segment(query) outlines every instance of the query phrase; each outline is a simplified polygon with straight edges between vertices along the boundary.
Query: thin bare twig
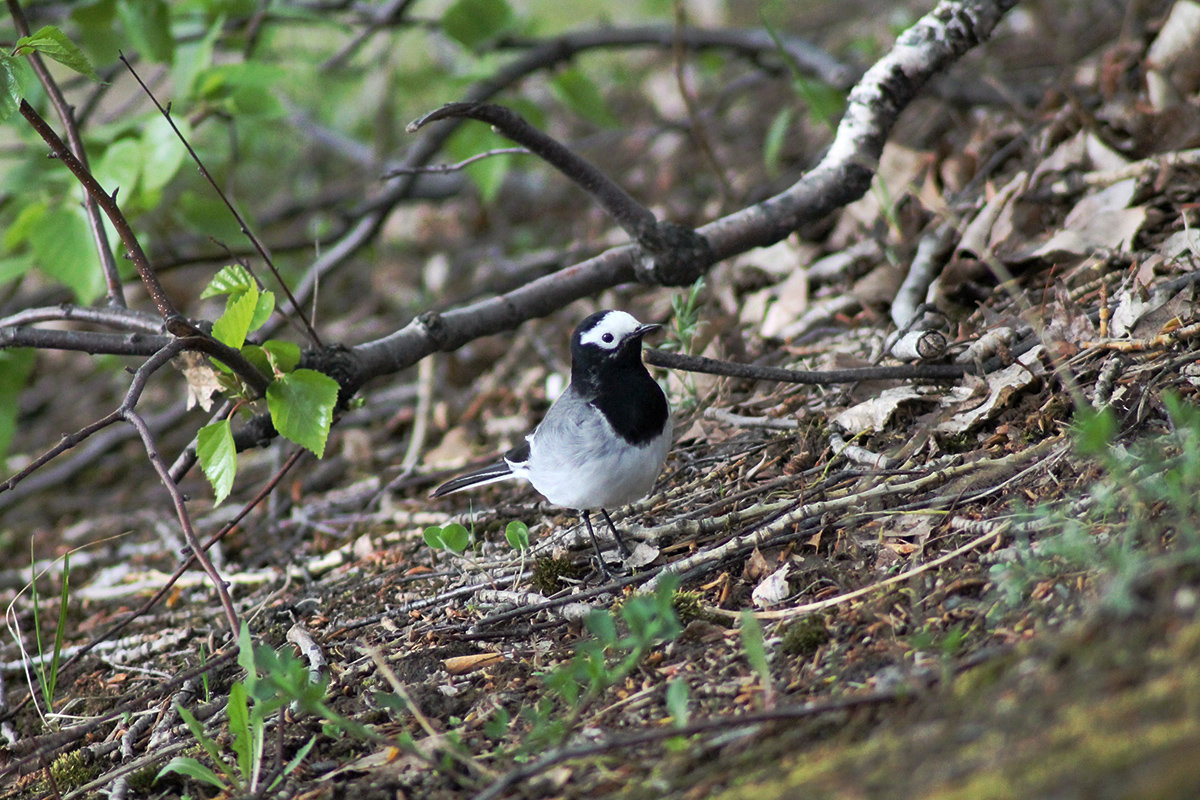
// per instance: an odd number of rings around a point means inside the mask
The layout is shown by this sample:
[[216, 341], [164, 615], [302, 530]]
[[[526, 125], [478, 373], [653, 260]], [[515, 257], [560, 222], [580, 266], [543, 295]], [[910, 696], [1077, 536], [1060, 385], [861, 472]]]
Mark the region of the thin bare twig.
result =
[[55, 156], [64, 163], [98, 206], [102, 209], [117, 231], [142, 282], [163, 320], [168, 331], [177, 336], [197, 335], [201, 332], [177, 310], [158, 279], [148, 258], [113, 195], [107, 193], [88, 169], [33, 107], [25, 100], [20, 101], [19, 110], [35, 131], [50, 147]]
[[302, 332], [306, 333], [311, 342], [318, 347], [322, 346], [321, 339], [303, 311], [287, 283], [279, 273], [265, 247], [207, 169], [189, 142], [176, 125], [169, 108], [162, 106], [123, 53], [119, 53], [119, 58], [169, 125], [188, 153], [202, 175], [219, 197], [238, 224], [241, 232], [251, 243], [275, 278], [278, 285], [287, 298], [293, 310], [294, 315], [302, 325]]
[[185, 537], [194, 557], [209, 577], [217, 594], [229, 626], [231, 638], [236, 638], [239, 631], [239, 619], [226, 585], [225, 581], [207, 556], [197, 537], [180, 487], [171, 477], [168, 468], [157, 447], [154, 437], [139, 414], [132, 410], [126, 410], [122, 415], [138, 432], [149, 460], [169, 494]]
[[[83, 205], [106, 284], [108, 305], [117, 308], [126, 307], [118, 268], [104, 226], [100, 210], [94, 197], [85, 187], [83, 193]], [[72, 107], [66, 100], [60, 88], [47, 69], [40, 53], [33, 51], [27, 54], [32, 68], [55, 110], [62, 124], [72, 152], [84, 168], [88, 168], [87, 154]], [[18, 0], [7, 0], [9, 11], [18, 32], [23, 36], [29, 36], [30, 30], [27, 19]]]
[[506, 155], [532, 155], [531, 151], [523, 147], [513, 148], [496, 148], [473, 156], [455, 163], [423, 166], [406, 167], [398, 167], [390, 170], [384, 174], [384, 178], [394, 178], [402, 175], [439, 174], [460, 171], [470, 165], [489, 158]]
[[744, 364], [648, 348], [644, 353], [645, 363], [666, 368], [754, 380], [768, 380], [792, 383], [821, 385], [858, 382], [869, 380], [906, 379], [949, 380], [976, 373], [976, 366], [971, 364], [923, 364], [856, 368], [820, 371], [808, 371]]

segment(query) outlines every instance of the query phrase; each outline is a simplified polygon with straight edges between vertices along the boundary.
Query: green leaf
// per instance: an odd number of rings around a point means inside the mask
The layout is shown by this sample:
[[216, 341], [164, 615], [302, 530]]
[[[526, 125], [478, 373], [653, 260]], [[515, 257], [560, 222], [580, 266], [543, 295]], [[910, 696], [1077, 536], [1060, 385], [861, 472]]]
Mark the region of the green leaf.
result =
[[238, 663], [245, 673], [242, 681], [252, 695], [256, 687], [258, 675], [255, 662], [255, 652], [248, 624], [244, 620], [239, 628], [238, 643]]
[[507, 735], [509, 726], [512, 718], [505, 708], [501, 706], [496, 708], [488, 721], [484, 724], [483, 729], [485, 735], [494, 740], [498, 740], [503, 738]]
[[276, 65], [249, 60], [237, 63], [212, 66], [198, 72], [195, 79], [195, 95], [208, 104], [219, 107], [223, 112], [242, 117], [252, 116], [261, 120], [275, 118], [284, 114], [285, 110], [278, 98], [278, 87], [291, 78], [288, 71]]
[[470, 533], [464, 526], [458, 523], [451, 523], [442, 529], [442, 539], [445, 547], [453, 552], [457, 555], [461, 555], [466, 550], [470, 543]]
[[[240, 351], [243, 357], [260, 372], [264, 375], [270, 376], [275, 374], [268, 356], [265, 350], [260, 346], [252, 344], [247, 344], [242, 347]], [[221, 366], [219, 360], [216, 363]]]
[[16, 429], [19, 408], [18, 397], [25, 387], [35, 359], [34, 349], [23, 348], [0, 350], [0, 464], [3, 464]]
[[212, 336], [235, 350], [241, 348], [250, 329], [257, 307], [259, 294], [256, 286], [252, 284], [249, 289], [239, 294], [231, 294], [227, 299], [224, 314], [213, 323]]
[[497, 38], [508, 31], [515, 23], [516, 19], [512, 9], [505, 0], [456, 0], [444, 13], [442, 19], [442, 29], [449, 36], [470, 49], [481, 49], [484, 44]]
[[215, 99], [230, 96], [242, 88], [253, 88], [271, 90], [289, 78], [289, 72], [281, 66], [264, 62], [247, 60], [240, 62], [216, 65], [204, 70], [198, 77], [197, 93], [207, 99]]
[[68, 208], [50, 209], [38, 218], [29, 231], [29, 241], [39, 268], [45, 273], [71, 289], [81, 304], [88, 305], [104, 292], [103, 276], [99, 267], [88, 225], [79, 210]]
[[275, 305], [275, 298], [273, 293], [269, 291], [262, 291], [258, 296], [250, 324], [250, 331], [256, 330], [264, 324], [270, 316], [274, 309]]
[[28, 273], [35, 265], [28, 254], [24, 254], [8, 258], [0, 258], [0, 285], [4, 284], [21, 277]]
[[239, 117], [246, 116], [253, 116], [270, 119], [280, 117], [285, 114], [285, 110], [272, 89], [256, 86], [242, 86], [234, 89], [229, 98], [229, 111]]
[[94, 70], [88, 59], [79, 47], [66, 36], [61, 30], [54, 26], [47, 25], [28, 36], [22, 37], [16, 41], [13, 55], [24, 55], [29, 52], [37, 52], [97, 82], [102, 82], [100, 77]]
[[126, 137], [117, 140], [107, 147], [94, 170], [95, 178], [110, 192], [120, 189], [121, 198], [128, 198], [135, 190], [142, 172], [143, 158], [143, 148], [137, 140]]
[[308, 449], [318, 457], [322, 457], [330, 428], [339, 390], [337, 382], [328, 376], [311, 369], [298, 369], [275, 379], [267, 389], [268, 410], [275, 428], [282, 436]]
[[808, 107], [808, 117], [815, 122], [822, 123], [831, 130], [835, 130], [845, 108], [845, 97], [841, 90], [826, 83], [799, 75], [793, 75], [793, 88]]
[[584, 620], [586, 626], [604, 647], [610, 647], [617, 642], [617, 631], [613, 615], [606, 609], [592, 609]]
[[253, 277], [247, 269], [240, 264], [233, 264], [222, 268], [211, 280], [202, 293], [200, 297], [204, 299], [216, 296], [245, 292], [252, 287], [257, 287]]
[[231, 745], [237, 757], [238, 767], [242, 776], [250, 775], [254, 752], [254, 739], [251, 729], [249, 706], [245, 686], [240, 682], [234, 682], [230, 688], [226, 709], [232, 741]]
[[316, 736], [315, 733], [297, 752], [289, 762], [284, 766], [282, 771], [272, 782], [267, 788], [268, 792], [272, 791], [283, 779], [297, 768], [315, 744]]
[[163, 767], [155, 777], [156, 782], [165, 775], [174, 772], [212, 786], [220, 791], [227, 791], [232, 787], [212, 770], [193, 757], [176, 756]]
[[596, 84], [580, 70], [572, 68], [561, 71], [551, 79], [551, 86], [555, 94], [563, 104], [586, 119], [603, 127], [615, 128], [621, 123], [609, 108]]
[[161, 63], [171, 63], [174, 53], [174, 38], [171, 32], [169, 10], [165, 0], [120, 0], [118, 4], [118, 13], [126, 33], [138, 51], [147, 59]]
[[686, 726], [689, 720], [689, 712], [688, 708], [689, 694], [687, 682], [682, 678], [675, 678], [668, 683], [665, 701], [666, 707], [671, 716], [675, 727], [681, 728]]
[[129, 41], [116, 23], [116, 0], [96, 0], [92, 2], [80, 3], [73, 3], [69, 17], [76, 32], [76, 40], [95, 62], [106, 63], [116, 58], [118, 51], [123, 47], [128, 47]]
[[766, 171], [773, 176], [779, 174], [782, 149], [791, 126], [793, 111], [792, 107], [784, 107], [775, 116], [768, 128], [763, 145], [763, 160]]
[[1078, 450], [1084, 455], [1098, 456], [1107, 454], [1116, 436], [1118, 425], [1115, 417], [1110, 408], [1106, 407], [1098, 411], [1086, 406], [1077, 412], [1072, 425], [1072, 437]]
[[[168, 121], [160, 115], [146, 122], [141, 131], [142, 190], [148, 192], [157, 191], [165, 186], [177, 173], [186, 158], [186, 150]], [[176, 119], [175, 122], [184, 138], [191, 134], [190, 126], [185, 119]]]
[[272, 372], [285, 373], [293, 371], [300, 361], [301, 353], [299, 346], [292, 342], [271, 339], [264, 342], [262, 346], [273, 369], [265, 373], [270, 375]]
[[740, 632], [747, 659], [752, 667], [758, 674], [765, 686], [772, 679], [764, 645], [763, 631], [756, 617], [750, 612], [742, 612], [740, 623]]
[[229, 212], [227, 207], [209, 191], [184, 190], [175, 204], [174, 213], [188, 229], [216, 241], [232, 241], [240, 239], [242, 232], [239, 225]]
[[176, 50], [171, 79], [179, 101], [190, 100], [194, 97], [196, 83], [200, 75], [212, 66], [215, 46], [224, 30], [225, 16], [218, 16], [213, 19], [207, 30], [201, 38], [179, 42]]
[[[215, 741], [206, 734], [203, 726], [188, 709], [176, 704], [176, 709], [195, 739], [203, 748], [223, 775], [229, 778], [234, 774], [231, 766], [222, 757]], [[224, 789], [230, 785], [224, 778], [218, 777], [213, 773]]]
[[218, 505], [226, 499], [230, 492], [234, 482], [237, 466], [237, 456], [230, 421], [226, 419], [207, 425], [200, 429], [197, 435], [197, 455], [202, 471], [213, 487], [215, 496], [214, 504]]
[[445, 543], [442, 535], [443, 531], [441, 527], [437, 526], [428, 526], [423, 533], [423, 539], [428, 546], [436, 550], [440, 550], [445, 548]]
[[276, 340], [269, 340], [261, 346], [255, 345], [245, 345], [241, 350], [242, 354], [262, 373], [269, 376], [278, 376], [293, 371], [299, 363], [301, 354], [299, 346], [291, 342]]
[[3, 243], [5, 250], [15, 250], [30, 239], [41, 220], [49, 210], [45, 204], [40, 202], [33, 202], [20, 209], [15, 218], [8, 226], [3, 235]]
[[529, 534], [527, 525], [523, 522], [514, 520], [507, 524], [505, 531], [505, 537], [510, 547], [521, 552], [529, 548]]
[[21, 92], [12, 57], [5, 53], [0, 53], [0, 122], [5, 121], [15, 115], [18, 109], [21, 98]]

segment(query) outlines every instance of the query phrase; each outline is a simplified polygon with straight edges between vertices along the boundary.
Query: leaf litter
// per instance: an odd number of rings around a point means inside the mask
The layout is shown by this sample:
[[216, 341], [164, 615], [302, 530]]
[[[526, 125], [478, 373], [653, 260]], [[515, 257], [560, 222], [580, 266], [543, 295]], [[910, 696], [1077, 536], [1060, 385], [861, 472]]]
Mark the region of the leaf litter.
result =
[[[1131, 433], [1165, 429], [1164, 392], [1195, 402], [1195, 341], [1185, 337], [1159, 345], [1147, 341], [1194, 324], [1195, 168], [1162, 163], [1120, 180], [1096, 180], [1169, 153], [1138, 124], [1102, 125], [1135, 105], [1141, 90], [1110, 91], [1094, 64], [1083, 65], [1093, 79], [1071, 87], [1095, 100], [1097, 126], [1080, 126], [1075, 104], [1050, 96], [1039, 109], [1039, 131], [978, 176], [965, 161], [964, 134], [983, 157], [1007, 146], [1016, 115], [1003, 105], [982, 109], [974, 128], [909, 144], [873, 213], [846, 214], [815, 254], [829, 268], [817, 282], [796, 266], [810, 245], [776, 249], [767, 268], [744, 259], [716, 268], [728, 295], [703, 307], [712, 331], [702, 351], [729, 360], [809, 369], [878, 360], [887, 324], [862, 276], [894, 269], [937, 222], [930, 176], [965, 175], [945, 213], [959, 214], [954, 285], [929, 290], [953, 349], [960, 353], [1001, 326], [1016, 332], [967, 360], [1002, 362], [981, 378], [813, 387], [672, 376], [679, 439], [655, 495], [616, 516], [635, 544], [636, 563], [607, 585], [589, 561], [579, 522], [514, 484], [433, 504], [424, 495], [437, 474], [390, 478], [410, 423], [364, 419], [372, 456], [332, 457], [292, 483], [279, 508], [254, 512], [221, 547], [222, 571], [263, 641], [282, 646], [283, 632], [300, 619], [329, 661], [330, 702], [342, 713], [412, 746], [386, 747], [325, 731], [312, 716], [287, 715], [284, 742], [319, 738], [289, 789], [321, 796], [332, 783], [369, 796], [465, 797], [554, 744], [597, 748], [533, 776], [516, 795], [715, 797], [752, 775], [770, 793], [772, 776], [795, 774], [800, 785], [870, 796], [930, 796], [967, 774], [1020, 772], [1026, 797], [1090, 783], [1071, 750], [1055, 769], [1036, 772], [1038, 744], [1072, 733], [1100, 747], [1070, 720], [1105, 698], [1103, 720], [1127, 731], [1153, 731], [1175, 719], [1169, 708], [1139, 716], [1112, 699], [1153, 709], [1159, 679], [1196, 690], [1195, 672], [1167, 666], [1196, 654], [1195, 587], [1188, 575], [1166, 569], [1142, 592], [1141, 621], [1097, 611], [1116, 577], [1097, 568], [1062, 569], [1013, 590], [1028, 541], [1056, 543], [1052, 530], [1017, 530], [1009, 522], [1029, 506], [1085, 507], [1100, 473], [1062, 434], [1072, 415], [1064, 369], [1091, 403], [1111, 351], [1097, 347], [1101, 304], [1112, 311], [1106, 336], [1143, 347], [1123, 353], [1115, 399]], [[212, 600], [203, 581], [189, 580], [63, 676], [72, 714], [103, 721], [86, 747], [99, 760], [99, 781], [120, 764], [115, 745], [132, 727], [116, 710], [158, 714], [180, 687], [169, 680], [218, 650]], [[547, 406], [546, 376], [559, 371], [566, 352], [546, 359], [579, 314], [575, 307], [514, 334], [507, 356], [472, 364], [469, 353], [448, 357], [458, 375], [441, 378], [427, 465], [455, 466], [511, 444], [515, 429]], [[95, 543], [71, 564], [79, 618], [66, 643], [73, 648], [144, 600], [175, 563], [167, 514], [109, 514], [96, 502], [76, 537]], [[617, 618], [640, 588], [682, 564], [688, 606], [679, 636], [648, 648], [629, 672], [574, 707], [547, 688], [546, 676], [568, 665], [594, 637], [585, 620], [598, 608]], [[1191, 74], [1165, 41], [1144, 67], [1188, 100], [1172, 105], [1155, 89], [1154, 115], [1195, 104]], [[725, 723], [684, 736], [634, 743], [634, 734], [671, 728], [667, 686], [684, 680], [688, 718]], [[462, 557], [426, 547], [421, 531], [453, 519], [468, 525], [473, 545]], [[572, 722], [560, 739], [523, 751], [538, 727], [520, 713], [541, 701]], [[760, 609], [761, 619], [773, 697], [753, 664], [736, 620]], [[622, 290], [604, 301], [662, 320], [669, 292]], [[896, 466], [882, 470], [858, 466], [830, 441], [831, 425]], [[366, 651], [375, 649], [411, 697], [404, 709], [379, 704], [387, 682]], [[9, 759], [37, 748], [39, 724], [25, 711], [15, 719]], [[524, 565], [501, 533], [513, 518], [528, 522], [535, 550]], [[998, 745], [983, 753], [962, 746], [955, 716], [993, 732]], [[1179, 2], [1159, 34], [1189, 40], [1191, 3]], [[473, 774], [438, 759], [459, 743], [483, 772]], [[246, 485], [271, 469], [268, 456], [239, 464]], [[9, 682], [19, 673], [20, 653], [10, 641], [0, 648]], [[208, 678], [218, 696], [237, 675], [228, 662]], [[10, 603], [28, 573], [4, 572]], [[46, 503], [46, 514], [72, 514], [67, 498]], [[15, 785], [19, 797], [38, 794], [32, 775]], [[1124, 775], [1117, 785], [1146, 788], [1152, 778]], [[1185, 730], [1166, 739], [1182, 748], [1196, 739]], [[1163, 755], [1150, 746], [1137, 755], [1153, 766]], [[841, 709], [804, 717], [805, 703]], [[183, 730], [166, 727], [164, 739], [184, 742]], [[144, 747], [148, 730], [130, 738], [133, 752]], [[789, 430], [752, 422], [789, 419]], [[200, 515], [210, 527], [229, 511]], [[1135, 666], [1112, 666], [1113, 651]]]

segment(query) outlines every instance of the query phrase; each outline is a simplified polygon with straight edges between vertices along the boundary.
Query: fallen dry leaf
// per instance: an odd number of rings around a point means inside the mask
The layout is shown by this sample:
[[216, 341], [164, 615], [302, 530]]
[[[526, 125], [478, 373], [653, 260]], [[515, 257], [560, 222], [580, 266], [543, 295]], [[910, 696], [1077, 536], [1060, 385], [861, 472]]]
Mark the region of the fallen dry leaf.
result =
[[790, 589], [787, 582], [787, 576], [790, 570], [790, 565], [785, 563], [757, 585], [752, 592], [752, 599], [754, 604], [762, 608], [769, 608], [779, 604], [790, 595]]
[[1008, 404], [1013, 395], [1035, 383], [1045, 373], [1040, 358], [1044, 349], [1042, 345], [1038, 345], [1020, 357], [1017, 363], [986, 376], [986, 381], [989, 393], [985, 400], [970, 409], [954, 415], [937, 425], [936, 430], [943, 433], [956, 434], [964, 433], [981, 422], [992, 417]]
[[1042, 258], [1081, 257], [1089, 255], [1100, 248], [1118, 251], [1128, 251], [1137, 233], [1146, 221], [1146, 206], [1128, 207], [1138, 183], [1132, 178], [1112, 184], [1098, 192], [1084, 196], [1070, 211], [1060, 229], [1052, 235], [1048, 241], [1032, 250], [1028, 255]]

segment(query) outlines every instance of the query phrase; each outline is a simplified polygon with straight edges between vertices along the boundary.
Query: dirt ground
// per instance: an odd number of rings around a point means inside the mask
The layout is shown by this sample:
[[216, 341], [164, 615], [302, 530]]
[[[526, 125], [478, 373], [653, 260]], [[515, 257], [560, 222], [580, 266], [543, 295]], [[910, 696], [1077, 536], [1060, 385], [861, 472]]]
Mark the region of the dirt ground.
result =
[[[383, 798], [1187, 798], [1200, 796], [1200, 444], [1195, 289], [1200, 173], [1200, 80], [1194, 35], [1167, 22], [1193, 4], [1044, 3], [1018, 6], [1004, 30], [935, 83], [901, 118], [869, 195], [797, 238], [716, 265], [695, 299], [696, 330], [678, 330], [688, 291], [623, 287], [365, 388], [362, 404], [338, 422], [325, 460], [302, 459], [213, 551], [255, 640], [295, 657], [329, 681], [323, 697], [270, 709], [262, 770], [273, 775], [311, 740], [311, 749], [267, 796]], [[10, 798], [216, 796], [216, 788], [160, 769], [175, 755], [208, 759], [174, 708], [188, 707], [231, 759], [227, 701], [242, 674], [209, 583], [193, 569], [144, 609], [179, 564], [182, 537], [139, 448], [117, 441], [76, 472], [4, 502], [0, 586], [11, 629], [31, 648], [29, 537], [33, 534], [42, 625], [54, 629], [66, 550], [72, 550], [64, 659], [123, 619], [129, 622], [61, 672], [52, 720], [28, 681], [14, 635], [0, 643], [4, 785]], [[668, 329], [648, 345], [759, 366], [821, 371], [900, 363], [885, 353], [891, 303], [910, 263], [939, 247], [946, 262], [931, 299], [947, 362], [983, 366], [984, 376], [799, 384], [657, 370], [675, 410], [676, 442], [654, 495], [613, 517], [639, 549], [606, 580], [575, 517], [513, 483], [431, 501], [438, 481], [517, 442], [561, 388], [571, 327], [593, 309], [618, 306]], [[82, 422], [54, 404], [57, 374], [86, 362], [73, 355], [43, 357], [36, 390], [23, 400], [22, 444], [34, 453]], [[201, 475], [186, 479], [200, 531], [215, 533], [281, 468], [284, 449], [243, 453], [235, 496], [214, 510]], [[653, 190], [698, 222], [713, 212], [712, 181], [676, 169]], [[601, 225], [580, 195], [556, 188], [545, 196], [544, 229]], [[463, 202], [437, 209], [445, 226], [505, 228], [508, 210]], [[470, 528], [473, 545], [461, 556], [429, 546], [425, 529], [455, 521]], [[738, 106], [708, 132], [719, 163], [745, 143]], [[634, 143], [611, 152], [618, 176], [648, 192]], [[404, 263], [329, 291], [362, 298]], [[123, 388], [108, 372], [85, 387], [101, 408]], [[445, 296], [471, 297], [479, 275], [455, 268]], [[511, 521], [527, 524], [532, 548], [522, 555], [505, 538]], [[682, 135], [658, 159], [684, 164], [696, 151]], [[783, 161], [798, 171], [820, 153], [800, 146]], [[178, 387], [160, 385], [146, 399], [167, 409]], [[647, 598], [677, 574], [679, 591]], [[821, 33], [835, 42], [848, 28], [831, 25]], [[828, 132], [809, 122], [813, 149]]]

